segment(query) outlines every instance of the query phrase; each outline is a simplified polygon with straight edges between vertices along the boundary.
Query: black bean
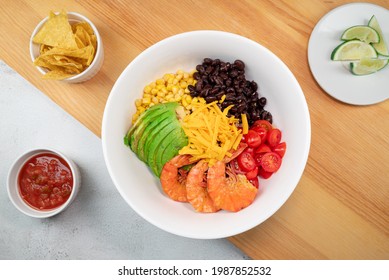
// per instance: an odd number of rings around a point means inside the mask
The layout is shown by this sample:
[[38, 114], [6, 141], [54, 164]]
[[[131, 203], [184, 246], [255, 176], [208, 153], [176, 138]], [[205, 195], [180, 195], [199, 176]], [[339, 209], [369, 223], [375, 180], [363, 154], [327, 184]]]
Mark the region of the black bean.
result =
[[214, 61], [210, 58], [204, 58], [203, 62], [206, 64], [210, 64]]
[[212, 61], [212, 65], [216, 65], [220, 64], [220, 59], [215, 59]]
[[215, 79], [215, 83], [218, 85], [222, 85], [224, 83], [222, 78], [220, 76], [216, 76]]
[[220, 88], [215, 87], [211, 89], [210, 92], [211, 95], [215, 95], [219, 92]]
[[266, 98], [262, 97], [260, 99], [258, 92], [258, 84], [254, 81], [247, 81], [245, 75], [245, 65], [243, 61], [238, 59], [232, 63], [222, 61], [219, 59], [204, 58], [202, 63], [196, 66], [197, 72], [193, 73], [193, 77], [197, 82], [195, 86], [187, 86], [191, 96], [199, 96], [204, 97], [207, 103], [219, 100], [225, 95], [225, 99], [222, 103], [218, 103], [218, 106], [223, 109], [231, 105], [235, 105], [230, 111], [228, 116], [235, 116], [240, 119], [241, 114], [246, 114], [250, 125], [256, 120], [261, 119], [272, 120], [272, 116], [269, 111], [264, 110], [266, 103]]
[[243, 70], [245, 67], [245, 65], [243, 61], [239, 60], [235, 60], [234, 64], [236, 65], [239, 70]]
[[197, 64], [196, 69], [199, 73], [199, 74], [203, 74], [205, 71], [205, 69], [203, 65], [198, 65]]
[[201, 80], [198, 80], [195, 86], [196, 91], [201, 91], [201, 90], [203, 87], [203, 80], [199, 79]]
[[228, 74], [227, 73], [223, 71], [224, 72], [220, 72], [219, 76], [224, 80], [227, 80], [228, 78]]
[[210, 96], [206, 96], [205, 99], [207, 103], [209, 103], [213, 102], [217, 100], [217, 98], [218, 97], [214, 96], [208, 95]]
[[204, 73], [206, 75], [208, 75], [212, 73], [214, 69], [212, 66], [208, 66], [207, 68], [206, 66], [206, 69]]
[[245, 108], [246, 110], [246, 106], [247, 107], [245, 103], [242, 103], [237, 106], [237, 111], [240, 113], [242, 113]]
[[238, 76], [239, 74], [237, 70], [234, 69], [229, 72], [230, 77], [234, 78]]
[[264, 97], [260, 97], [262, 98], [259, 98], [258, 102], [260, 106], [264, 107], [266, 105], [267, 101], [268, 100]]

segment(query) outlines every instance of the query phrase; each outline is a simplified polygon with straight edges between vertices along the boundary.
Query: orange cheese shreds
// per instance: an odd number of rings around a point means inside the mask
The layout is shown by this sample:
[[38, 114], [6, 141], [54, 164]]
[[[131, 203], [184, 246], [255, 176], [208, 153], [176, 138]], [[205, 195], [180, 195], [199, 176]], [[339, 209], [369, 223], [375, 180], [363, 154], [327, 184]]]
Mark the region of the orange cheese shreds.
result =
[[242, 138], [242, 131], [238, 129], [236, 125], [240, 122], [234, 117], [227, 117], [229, 107], [221, 111], [217, 104], [218, 102], [216, 101], [208, 104], [197, 103], [193, 105], [192, 114], [185, 116], [182, 122], [182, 127], [188, 138], [188, 145], [182, 148], [179, 152], [179, 154], [187, 154], [192, 155], [192, 161], [197, 161], [204, 158], [212, 166], [216, 161], [221, 160], [226, 156], [231, 156], [231, 151], [236, 150]]

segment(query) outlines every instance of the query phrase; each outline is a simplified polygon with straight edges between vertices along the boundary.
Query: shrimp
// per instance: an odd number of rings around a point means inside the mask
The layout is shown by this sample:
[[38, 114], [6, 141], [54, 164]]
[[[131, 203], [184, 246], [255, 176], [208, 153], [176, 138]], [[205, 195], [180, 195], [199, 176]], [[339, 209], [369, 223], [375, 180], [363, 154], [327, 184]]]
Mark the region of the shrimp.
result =
[[247, 179], [245, 175], [235, 174], [235, 172], [228, 167], [226, 169], [226, 164], [222, 161], [218, 161], [211, 167], [208, 170], [207, 180], [208, 184], [208, 192], [216, 207], [218, 207], [224, 210], [236, 212], [250, 205], [254, 200], [257, 193], [257, 189]]
[[208, 169], [208, 164], [205, 160], [201, 160], [191, 169], [187, 177], [186, 186], [187, 198], [189, 202], [197, 212], [201, 212], [210, 213], [217, 212], [221, 208], [216, 207], [209, 195], [207, 189], [207, 180], [206, 173]]
[[183, 202], [187, 202], [186, 182], [188, 171], [180, 168], [191, 163], [190, 161], [191, 155], [178, 155], [170, 160], [163, 166], [160, 178], [161, 183], [163, 191], [173, 200]]

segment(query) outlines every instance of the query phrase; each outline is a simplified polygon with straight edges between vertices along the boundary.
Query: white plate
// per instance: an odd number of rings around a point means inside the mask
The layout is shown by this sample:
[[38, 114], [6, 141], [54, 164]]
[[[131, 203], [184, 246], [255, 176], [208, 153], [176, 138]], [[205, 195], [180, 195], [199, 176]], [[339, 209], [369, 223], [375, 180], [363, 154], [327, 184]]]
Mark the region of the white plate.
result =
[[351, 3], [335, 8], [324, 16], [316, 25], [310, 37], [308, 48], [308, 61], [313, 75], [321, 87], [331, 96], [343, 102], [356, 105], [368, 105], [377, 103], [385, 100], [389, 98], [389, 66], [373, 74], [364, 76], [355, 76], [347, 69], [348, 63], [337, 61], [332, 61], [330, 58], [333, 49], [341, 43], [340, 37], [344, 30], [355, 25], [367, 25], [371, 17], [375, 15], [380, 25], [387, 44], [389, 43], [389, 10], [373, 4], [363, 3]]
[[[269, 218], [283, 205], [294, 190], [304, 170], [308, 156], [311, 136], [309, 111], [303, 93], [293, 74], [282, 61], [267, 49], [255, 42], [238, 35], [217, 31], [195, 31], [172, 36], [150, 47], [133, 60], [122, 73], [112, 89], [105, 108], [102, 127], [102, 140], [104, 156], [109, 173], [117, 189], [128, 204], [142, 217], [157, 227], [174, 234], [191, 238], [208, 239], [227, 237], [249, 230]], [[268, 180], [261, 180], [262, 191], [250, 206], [236, 213], [222, 211], [210, 214], [196, 213], [190, 204], [176, 202], [167, 197], [161, 189], [160, 182], [123, 142], [123, 138], [131, 124], [131, 117], [135, 111], [135, 99], [140, 98], [144, 86], [160, 77], [165, 73], [174, 72], [180, 69], [192, 71], [206, 57], [217, 58], [231, 62], [238, 58], [246, 63], [246, 78], [258, 82], [260, 94], [266, 97], [268, 101], [266, 107], [273, 115], [274, 124], [283, 131], [282, 140], [287, 142], [287, 150], [280, 170]]]

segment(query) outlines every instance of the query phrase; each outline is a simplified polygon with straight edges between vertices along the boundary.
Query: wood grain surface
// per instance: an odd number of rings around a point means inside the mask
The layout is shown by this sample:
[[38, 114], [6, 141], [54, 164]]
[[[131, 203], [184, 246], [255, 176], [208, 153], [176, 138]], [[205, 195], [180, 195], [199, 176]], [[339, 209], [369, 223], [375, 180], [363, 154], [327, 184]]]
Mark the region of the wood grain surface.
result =
[[[337, 101], [325, 93], [314, 80], [309, 68], [307, 58], [307, 48], [309, 37], [315, 25], [323, 15], [338, 6], [352, 1], [323, 1], [315, 0], [277, 1], [232, 1], [173, 0], [159, 1], [146, 0], [132, 1], [80, 1], [41, 0], [37, 1], [17, 0], [0, 0], [0, 58], [99, 137], [105, 104], [113, 84], [125, 67], [139, 54], [148, 47], [169, 36], [186, 31], [205, 29], [222, 30], [242, 35], [267, 47], [286, 63], [298, 80], [306, 97], [311, 117], [312, 131], [311, 149], [306, 169], [295, 191], [283, 207], [272, 217], [252, 230], [230, 238], [230, 241], [254, 259], [389, 259], [389, 101], [369, 106], [352, 106]], [[102, 35], [105, 51], [105, 60], [101, 71], [90, 81], [80, 84], [69, 84], [53, 81], [44, 81], [32, 64], [29, 55], [29, 38], [34, 28], [50, 11], [62, 9], [81, 13], [93, 21]], [[389, 0], [368, 1], [389, 8]]]

